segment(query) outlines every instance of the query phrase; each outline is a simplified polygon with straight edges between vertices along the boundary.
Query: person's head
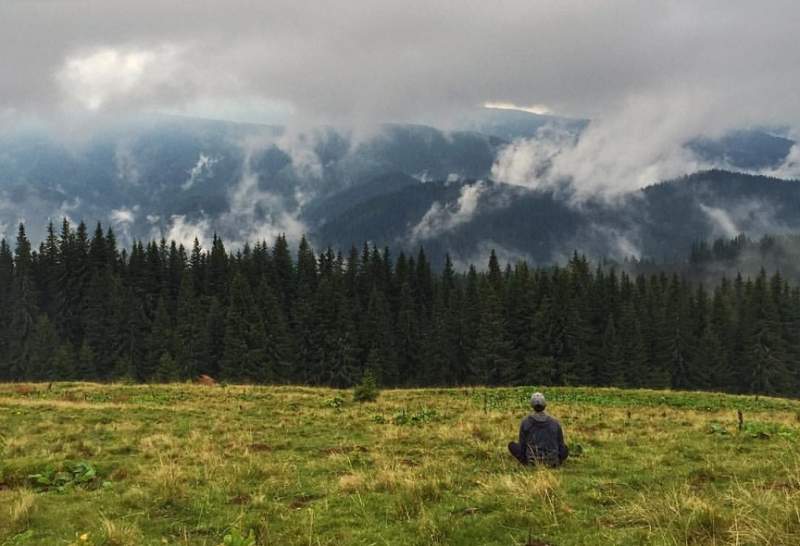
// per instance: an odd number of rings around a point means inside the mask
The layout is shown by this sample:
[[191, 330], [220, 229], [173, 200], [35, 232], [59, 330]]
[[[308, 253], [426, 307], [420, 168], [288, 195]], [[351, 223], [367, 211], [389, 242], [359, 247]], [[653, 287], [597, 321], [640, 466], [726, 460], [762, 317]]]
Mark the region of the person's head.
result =
[[531, 397], [530, 403], [533, 408], [536, 412], [543, 412], [546, 406], [546, 402], [545, 398], [543, 394], [539, 392], [535, 392]]

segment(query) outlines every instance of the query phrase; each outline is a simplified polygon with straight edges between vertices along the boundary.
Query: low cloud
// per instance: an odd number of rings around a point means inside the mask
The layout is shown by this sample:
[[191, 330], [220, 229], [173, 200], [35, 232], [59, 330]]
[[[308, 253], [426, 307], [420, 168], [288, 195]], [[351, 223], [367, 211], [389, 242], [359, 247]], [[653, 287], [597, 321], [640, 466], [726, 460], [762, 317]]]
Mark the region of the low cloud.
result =
[[114, 160], [116, 171], [116, 176], [120, 181], [134, 185], [139, 184], [142, 175], [140, 167], [134, 151], [132, 143], [126, 140], [122, 140], [116, 146], [114, 152]]
[[[791, 148], [782, 164], [773, 169], [763, 170], [763, 174], [779, 178], [790, 179], [800, 179], [800, 145], [795, 143]], [[798, 134], [792, 136], [797, 139]]]
[[203, 217], [194, 222], [188, 220], [185, 215], [171, 215], [169, 227], [164, 235], [165, 239], [172, 240], [188, 249], [193, 247], [196, 238], [203, 249], [209, 249], [210, 241], [211, 222], [207, 218]]
[[777, 206], [759, 199], [750, 199], [731, 204], [724, 209], [712, 207], [703, 204], [699, 206], [707, 217], [712, 227], [714, 236], [728, 239], [744, 233], [756, 237], [766, 235], [778, 235], [792, 232], [792, 228], [780, 219], [780, 211], [775, 208]]
[[263, 147], [264, 143], [260, 141], [244, 142], [245, 153], [242, 174], [235, 186], [229, 191], [229, 210], [218, 219], [219, 224], [235, 234], [236, 239], [232, 244], [240, 244], [261, 240], [271, 240], [280, 234], [285, 234], [290, 241], [297, 241], [309, 230], [299, 218], [301, 208], [299, 204], [290, 202], [281, 194], [263, 189], [260, 184], [260, 177], [253, 167], [253, 162], [256, 155]]
[[197, 161], [189, 172], [189, 178], [180, 186], [184, 190], [189, 190], [198, 180], [213, 176], [213, 168], [215, 164], [219, 162], [219, 158], [209, 156], [201, 152]]
[[131, 224], [135, 222], [136, 216], [134, 209], [130, 209], [125, 207], [118, 209], [112, 209], [109, 217], [111, 221], [115, 224]]
[[701, 203], [700, 208], [707, 217], [711, 224], [714, 236], [719, 237], [731, 238], [740, 233], [738, 228], [728, 212], [722, 209], [705, 205]]
[[478, 242], [475, 246], [473, 251], [468, 253], [452, 257], [454, 268], [459, 271], [467, 271], [471, 266], [475, 266], [479, 270], [487, 270], [491, 252], [494, 251], [502, 269], [507, 264], [515, 264], [523, 261], [529, 264], [536, 264], [537, 262], [530, 254], [498, 243], [492, 240], [484, 240]]
[[659, 181], [672, 178], [714, 166], [697, 158], [686, 146], [691, 139], [706, 134], [711, 119], [719, 121], [710, 111], [703, 108], [693, 111], [695, 105], [703, 101], [701, 97], [666, 97], [656, 100], [645, 96], [623, 102], [619, 109], [600, 119], [593, 121], [578, 135], [561, 129], [545, 128], [533, 139], [521, 139], [501, 150], [491, 172], [497, 180], [531, 188], [567, 188], [575, 201], [598, 197], [610, 199]]
[[484, 182], [480, 181], [473, 184], [463, 186], [456, 202], [452, 204], [434, 202], [417, 225], [411, 229], [410, 240], [414, 242], [434, 238], [472, 220], [477, 210], [481, 195], [485, 192], [486, 186]]
[[559, 182], [552, 174], [554, 160], [563, 152], [575, 146], [579, 135], [564, 128], [549, 125], [538, 129], [536, 137], [528, 139], [518, 139], [499, 150], [491, 171], [492, 178], [500, 182], [525, 187], [531, 189], [544, 189], [551, 188]]
[[132, 240], [132, 229], [135, 225], [137, 213], [139, 206], [137, 205], [132, 208], [124, 207], [117, 209], [112, 209], [109, 215], [109, 218], [116, 231], [120, 234], [124, 243], [129, 244]]

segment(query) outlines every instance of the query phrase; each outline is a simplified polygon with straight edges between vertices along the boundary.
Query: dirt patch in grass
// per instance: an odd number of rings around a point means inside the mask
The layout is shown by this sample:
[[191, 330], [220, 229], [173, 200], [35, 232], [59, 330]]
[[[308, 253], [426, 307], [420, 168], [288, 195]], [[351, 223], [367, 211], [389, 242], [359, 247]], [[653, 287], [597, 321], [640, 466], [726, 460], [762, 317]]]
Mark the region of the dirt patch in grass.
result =
[[28, 395], [36, 392], [39, 390], [32, 386], [24, 384], [16, 385], [12, 389], [14, 393], [22, 395]]
[[236, 505], [246, 505], [251, 502], [252, 498], [249, 494], [245, 493], [241, 493], [231, 498], [229, 502]]
[[300, 509], [305, 507], [312, 502], [320, 498], [320, 495], [315, 495], [306, 494], [295, 496], [289, 503], [289, 507], [293, 509]]

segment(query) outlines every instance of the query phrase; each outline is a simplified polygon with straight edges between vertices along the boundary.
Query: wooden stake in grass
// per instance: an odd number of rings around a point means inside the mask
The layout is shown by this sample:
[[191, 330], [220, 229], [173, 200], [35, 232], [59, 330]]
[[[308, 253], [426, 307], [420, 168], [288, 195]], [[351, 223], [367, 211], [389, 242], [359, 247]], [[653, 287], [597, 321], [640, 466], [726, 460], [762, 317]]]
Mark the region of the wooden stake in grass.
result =
[[743, 429], [744, 424], [742, 411], [739, 409], [738, 411], [737, 409], [738, 425], [738, 430], [741, 432]]

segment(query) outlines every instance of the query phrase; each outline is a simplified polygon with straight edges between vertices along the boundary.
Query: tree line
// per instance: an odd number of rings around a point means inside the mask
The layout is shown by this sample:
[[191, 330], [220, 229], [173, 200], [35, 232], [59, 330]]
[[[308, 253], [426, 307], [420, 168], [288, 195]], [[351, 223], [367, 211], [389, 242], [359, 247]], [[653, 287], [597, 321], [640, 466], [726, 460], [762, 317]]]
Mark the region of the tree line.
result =
[[164, 381], [194, 379], [203, 373], [228, 382], [287, 383], [349, 387], [370, 370], [382, 386], [517, 385], [585, 385], [717, 390], [793, 395], [800, 389], [800, 291], [777, 274], [724, 280], [710, 287], [675, 274], [629, 274], [604, 265], [595, 266], [577, 253], [563, 266], [533, 268], [524, 262], [502, 266], [493, 251], [485, 269], [457, 272], [448, 256], [441, 267], [433, 267], [422, 248], [410, 255], [366, 245], [343, 254], [330, 248], [316, 254], [304, 237], [294, 250], [283, 236], [230, 252], [216, 235], [207, 251], [196, 241], [190, 250], [172, 241], [135, 242], [130, 249], [119, 249], [113, 231], [98, 224], [91, 236], [83, 222], [74, 229], [65, 218], [59, 231], [50, 223], [45, 240], [34, 250], [21, 224], [13, 245], [0, 240], [0, 380], [103, 380]]

